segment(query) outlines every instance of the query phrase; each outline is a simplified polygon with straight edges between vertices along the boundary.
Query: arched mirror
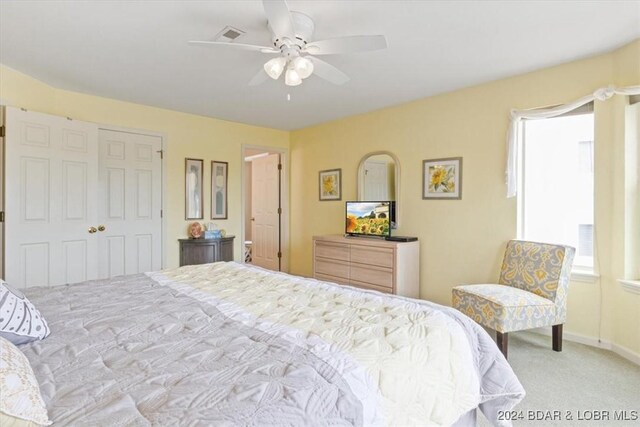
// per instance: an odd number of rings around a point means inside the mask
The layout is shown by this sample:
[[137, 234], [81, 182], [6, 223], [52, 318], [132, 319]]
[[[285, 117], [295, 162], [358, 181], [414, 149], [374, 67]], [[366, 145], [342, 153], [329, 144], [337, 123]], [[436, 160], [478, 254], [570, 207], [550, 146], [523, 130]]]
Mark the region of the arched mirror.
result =
[[394, 202], [395, 209], [392, 212], [392, 228], [397, 228], [400, 216], [399, 217], [400, 171], [400, 165], [397, 157], [392, 153], [384, 151], [370, 153], [364, 156], [359, 164], [357, 181], [358, 183], [358, 200], [363, 201], [384, 201], [388, 200]]

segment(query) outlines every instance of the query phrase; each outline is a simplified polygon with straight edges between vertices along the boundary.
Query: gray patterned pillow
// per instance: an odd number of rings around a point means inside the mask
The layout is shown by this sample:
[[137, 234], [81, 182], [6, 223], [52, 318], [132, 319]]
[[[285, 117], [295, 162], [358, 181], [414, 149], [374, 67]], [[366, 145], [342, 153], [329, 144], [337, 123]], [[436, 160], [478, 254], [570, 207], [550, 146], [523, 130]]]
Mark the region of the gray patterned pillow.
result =
[[10, 287], [2, 280], [0, 280], [0, 335], [11, 342], [16, 345], [22, 344], [39, 339], [43, 339], [51, 333], [45, 320], [40, 313], [26, 297], [23, 293]]

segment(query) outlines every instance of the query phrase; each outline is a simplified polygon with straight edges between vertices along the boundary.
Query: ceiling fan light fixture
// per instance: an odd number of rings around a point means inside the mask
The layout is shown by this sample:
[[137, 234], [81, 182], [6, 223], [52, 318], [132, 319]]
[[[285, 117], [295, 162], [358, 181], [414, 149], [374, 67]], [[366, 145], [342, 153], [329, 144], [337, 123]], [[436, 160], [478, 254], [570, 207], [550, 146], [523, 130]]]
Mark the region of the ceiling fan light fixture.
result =
[[272, 79], [276, 80], [280, 77], [285, 67], [287, 62], [284, 57], [278, 57], [270, 60], [264, 64], [264, 70]]
[[293, 66], [295, 70], [300, 77], [300, 78], [305, 79], [309, 77], [313, 73], [314, 67], [313, 63], [308, 59], [304, 57], [298, 56], [293, 62]]
[[347, 75], [332, 65], [316, 57], [320, 55], [332, 55], [381, 50], [388, 47], [386, 39], [383, 35], [357, 35], [338, 37], [321, 40], [313, 40], [315, 25], [313, 19], [306, 14], [289, 10], [286, 0], [262, 0], [264, 10], [267, 20], [267, 26], [272, 35], [272, 46], [264, 46], [231, 42], [244, 31], [229, 27], [222, 31], [229, 41], [217, 41], [202, 40], [190, 41], [189, 44], [216, 46], [223, 46], [269, 54], [275, 54], [279, 56], [264, 63], [263, 68], [247, 83], [252, 87], [264, 82], [269, 77], [277, 81], [285, 72], [285, 85], [296, 86], [313, 74], [336, 85], [342, 85], [350, 80]]
[[302, 79], [298, 72], [293, 68], [288, 68], [285, 74], [285, 84], [288, 86], [296, 86], [301, 84], [302, 83]]

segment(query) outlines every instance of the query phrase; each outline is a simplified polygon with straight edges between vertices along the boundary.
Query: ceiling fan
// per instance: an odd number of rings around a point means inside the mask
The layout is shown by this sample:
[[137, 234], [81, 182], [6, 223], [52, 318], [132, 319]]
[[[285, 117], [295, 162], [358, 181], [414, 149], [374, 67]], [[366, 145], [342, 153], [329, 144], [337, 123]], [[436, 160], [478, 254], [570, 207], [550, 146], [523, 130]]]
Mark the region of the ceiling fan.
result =
[[330, 64], [316, 57], [318, 55], [345, 54], [383, 49], [387, 47], [386, 38], [382, 35], [374, 35], [348, 36], [316, 41], [312, 41], [315, 25], [313, 20], [308, 16], [302, 13], [289, 11], [285, 0], [263, 0], [263, 5], [268, 21], [268, 26], [272, 34], [273, 46], [263, 46], [215, 41], [190, 41], [189, 44], [224, 46], [270, 54], [278, 54], [278, 56], [267, 61], [262, 69], [250, 80], [249, 85], [253, 86], [263, 83], [269, 77], [277, 81], [284, 71], [285, 77], [285, 84], [289, 86], [296, 86], [301, 84], [303, 80], [313, 74], [332, 83], [340, 85], [349, 81], [349, 76]]

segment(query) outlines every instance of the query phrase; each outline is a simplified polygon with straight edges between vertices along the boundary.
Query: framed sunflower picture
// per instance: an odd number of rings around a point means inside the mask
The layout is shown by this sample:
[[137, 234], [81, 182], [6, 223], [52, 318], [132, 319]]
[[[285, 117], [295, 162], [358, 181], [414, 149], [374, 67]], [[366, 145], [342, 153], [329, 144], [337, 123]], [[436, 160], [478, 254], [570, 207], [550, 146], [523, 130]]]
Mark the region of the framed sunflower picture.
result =
[[319, 171], [319, 201], [334, 201], [341, 200], [341, 169], [334, 169], [330, 170]]
[[423, 161], [423, 199], [461, 199], [462, 193], [462, 157], [449, 158], [426, 160]]

